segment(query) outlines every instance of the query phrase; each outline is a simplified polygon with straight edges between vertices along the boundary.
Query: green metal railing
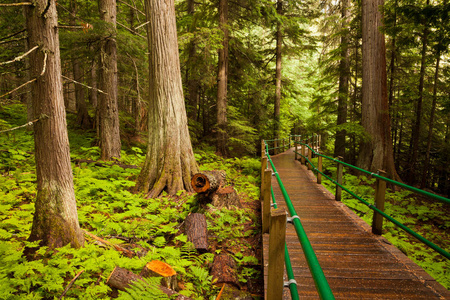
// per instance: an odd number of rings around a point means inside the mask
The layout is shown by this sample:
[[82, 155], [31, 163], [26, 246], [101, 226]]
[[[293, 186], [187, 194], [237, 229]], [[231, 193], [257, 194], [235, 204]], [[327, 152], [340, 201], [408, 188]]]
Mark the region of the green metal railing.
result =
[[[330, 300], [335, 299], [335, 298], [327, 281], [309, 240], [287, 192], [269, 154], [269, 150], [267, 142], [265, 141], [265, 152], [268, 162], [271, 166], [274, 174], [275, 175], [289, 212], [293, 224], [300, 242], [317, 290], [321, 299]], [[286, 270], [289, 280], [294, 279], [294, 277], [286, 244], [285, 247], [285, 254]], [[298, 299], [298, 293], [296, 284], [288, 284], [291, 291], [291, 297], [294, 299]], [[271, 188], [272, 199], [275, 199], [273, 192]]]
[[[402, 229], [448, 259], [450, 259], [450, 253], [436, 245], [411, 229], [374, 206], [344, 186], [322, 172], [310, 161], [308, 157], [296, 152], [299, 155], [305, 158], [310, 165], [313, 171], [316, 171], [342, 189], [374, 211], [378, 213], [388, 220]], [[424, 191], [402, 183], [393, 180], [382, 176], [376, 173], [370, 172], [339, 160], [324, 155], [315, 151], [307, 144], [303, 142], [299, 142], [294, 139], [294, 144], [298, 144], [307, 147], [313, 154], [343, 165], [372, 176], [379, 179], [412, 191], [429, 197], [440, 201], [447, 204], [450, 204], [450, 199]]]

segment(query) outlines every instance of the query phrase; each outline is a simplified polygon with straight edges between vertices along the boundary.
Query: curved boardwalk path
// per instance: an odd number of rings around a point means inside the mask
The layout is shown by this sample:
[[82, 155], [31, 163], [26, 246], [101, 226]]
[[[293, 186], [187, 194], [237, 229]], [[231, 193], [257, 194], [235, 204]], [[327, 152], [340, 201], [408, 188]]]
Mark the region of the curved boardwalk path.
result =
[[[334, 200], [334, 196], [317, 183], [311, 172], [294, 159], [294, 154], [292, 149], [284, 153], [271, 157], [300, 218], [336, 299], [450, 299], [450, 292], [440, 285], [424, 271], [382, 237], [372, 234], [369, 226], [341, 203]], [[305, 259], [293, 225], [287, 224], [286, 239], [299, 292], [300, 299], [319, 299], [315, 286]], [[285, 207], [284, 200], [278, 186], [275, 176], [272, 176], [272, 184], [278, 207]], [[265, 285], [267, 286], [267, 276], [268, 234], [264, 238], [264, 257]], [[291, 299], [289, 289], [284, 288], [284, 299]]]

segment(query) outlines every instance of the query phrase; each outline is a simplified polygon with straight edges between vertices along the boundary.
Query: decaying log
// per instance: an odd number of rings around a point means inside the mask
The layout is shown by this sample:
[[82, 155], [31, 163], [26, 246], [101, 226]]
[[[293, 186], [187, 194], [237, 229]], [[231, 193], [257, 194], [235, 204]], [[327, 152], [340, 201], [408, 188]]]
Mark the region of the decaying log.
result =
[[175, 270], [168, 264], [164, 262], [158, 260], [154, 260], [147, 263], [141, 271], [140, 276], [145, 277], [161, 277], [161, 281], [160, 283], [162, 286], [173, 290], [177, 289], [177, 275]]
[[185, 220], [185, 232], [189, 241], [193, 243], [194, 247], [200, 252], [205, 253], [208, 249], [208, 236], [206, 218], [204, 214], [198, 213], [190, 213]]
[[125, 289], [130, 287], [130, 284], [134, 281], [141, 280], [142, 278], [141, 276], [137, 275], [130, 271], [126, 269], [119, 267], [116, 266], [109, 276], [106, 283], [109, 286], [115, 288], [119, 290], [125, 291]]
[[226, 173], [223, 171], [219, 171], [213, 170], [215, 171], [205, 171], [201, 173], [198, 173], [193, 176], [191, 180], [191, 184], [195, 192], [200, 193], [210, 193], [216, 190], [220, 187], [226, 185]]
[[213, 263], [210, 274], [212, 275], [214, 284], [217, 285], [227, 284], [232, 285], [239, 288], [238, 277], [236, 273], [236, 264], [233, 258], [226, 254], [221, 254], [214, 257]]
[[230, 210], [233, 206], [235, 207], [242, 208], [238, 194], [232, 186], [228, 186], [226, 187], [220, 188], [215, 191], [210, 197], [212, 201], [212, 205], [216, 208], [220, 208], [225, 207]]
[[251, 294], [247, 291], [241, 290], [231, 285], [225, 284], [222, 292], [220, 300], [250, 300], [254, 299]]

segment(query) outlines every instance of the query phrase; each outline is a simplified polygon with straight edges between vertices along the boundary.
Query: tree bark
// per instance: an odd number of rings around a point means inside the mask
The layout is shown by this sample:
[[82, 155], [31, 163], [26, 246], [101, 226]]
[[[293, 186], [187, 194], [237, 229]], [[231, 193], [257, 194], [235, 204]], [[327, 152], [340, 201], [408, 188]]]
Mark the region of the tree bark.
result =
[[223, 171], [218, 171], [212, 170], [214, 171], [203, 171], [202, 173], [198, 173], [193, 176], [191, 180], [191, 184], [194, 191], [198, 193], [210, 193], [215, 191], [221, 186], [226, 185], [226, 173]]
[[390, 123], [387, 94], [387, 82], [385, 48], [385, 40], [384, 35], [379, 28], [383, 26], [381, 10], [384, 4], [384, 0], [368, 0], [362, 2], [362, 45], [363, 51], [362, 72], [362, 125], [370, 136], [370, 140], [362, 143], [358, 159], [356, 164], [361, 168], [375, 172], [380, 169], [385, 170], [389, 177], [395, 179], [399, 179], [394, 165], [392, 145], [390, 131]]
[[217, 80], [218, 84], [217, 95], [217, 146], [216, 150], [219, 155], [226, 156], [228, 155], [227, 146], [228, 140], [227, 127], [228, 123], [227, 118], [227, 91], [228, 69], [228, 48], [229, 40], [228, 17], [228, 0], [219, 0], [219, 26], [223, 34], [222, 48], [218, 50], [218, 71]]
[[191, 213], [185, 220], [185, 232], [189, 241], [192, 242], [196, 250], [200, 252], [206, 252], [208, 249], [208, 236], [206, 218], [204, 214], [198, 213]]
[[191, 178], [197, 172], [197, 168], [189, 134], [181, 78], [175, 17], [175, 8], [173, 0], [164, 1], [146, 0], [145, 5], [149, 23], [147, 26], [148, 34], [149, 64], [149, 98], [148, 129], [149, 133], [146, 160], [137, 181], [137, 189], [149, 193], [149, 197], [157, 197], [165, 188], [171, 196], [179, 190], [185, 190], [192, 191]]
[[[283, 40], [282, 32], [281, 28], [282, 26], [281, 21], [277, 21], [276, 40], [276, 81], [275, 91], [274, 114], [274, 138], [275, 140], [279, 139], [280, 123], [280, 118], [281, 96], [281, 81], [282, 59], [282, 51], [281, 51]], [[282, 12], [283, 14], [282, 0], [277, 0], [276, 9], [279, 18], [281, 18]], [[274, 145], [277, 147], [277, 144]]]
[[26, 24], [28, 35], [28, 48], [30, 49], [37, 45], [41, 46], [38, 50], [30, 54], [30, 77], [38, 79], [31, 85], [32, 97], [33, 119], [40, 119], [34, 126], [35, 150], [37, 185], [37, 193], [33, 223], [29, 240], [34, 241], [41, 240], [41, 244], [54, 248], [70, 244], [74, 247], [81, 247], [84, 243], [84, 236], [79, 226], [70, 160], [70, 153], [66, 122], [61, 73], [57, 16], [56, 5], [55, 1], [36, 0], [33, 6], [26, 6]]
[[125, 291], [126, 288], [129, 288], [132, 282], [135, 281], [141, 280], [142, 278], [141, 276], [137, 275], [130, 271], [126, 269], [119, 267], [116, 266], [109, 276], [106, 283], [108, 286], [113, 287], [119, 290]]
[[99, 116], [99, 127], [101, 155], [101, 160], [110, 160], [113, 158], [120, 158], [121, 144], [120, 136], [119, 119], [117, 92], [118, 83], [117, 74], [117, 52], [116, 39], [116, 0], [99, 0], [99, 9], [101, 20], [108, 24], [108, 31], [104, 37], [101, 47], [100, 60], [99, 88], [107, 94], [102, 93], [98, 94], [98, 102], [97, 112]]
[[[339, 78], [338, 101], [338, 107], [337, 126], [347, 123], [347, 102], [349, 91], [349, 84], [350, 68], [349, 53], [348, 49], [349, 39], [347, 30], [350, 13], [349, 0], [341, 0], [342, 31], [343, 31], [341, 38], [341, 56], [339, 70]], [[336, 132], [334, 155], [336, 157], [340, 156], [345, 159], [346, 137], [346, 131], [341, 129]]]
[[[428, 25], [425, 25], [422, 35], [421, 67], [420, 69], [419, 88], [419, 95], [417, 100], [416, 109], [416, 114], [413, 129], [412, 127], [411, 142], [412, 152], [410, 158], [408, 166], [409, 166], [407, 179], [409, 184], [413, 185], [417, 182], [416, 179], [416, 165], [418, 157], [421, 124], [422, 112], [423, 95], [424, 83], [426, 58], [426, 54], [428, 43], [428, 36], [429, 32]], [[427, 5], [429, 4], [429, 0], [427, 0]]]
[[[187, 116], [192, 120], [198, 122], [199, 100], [199, 87], [198, 72], [196, 64], [197, 64], [197, 53], [196, 49], [197, 47], [194, 38], [188, 45], [188, 74], [187, 78], [188, 88], [188, 97], [189, 103], [191, 107], [190, 114]], [[195, 5], [194, 0], [188, 0], [187, 5], [187, 13], [192, 17], [193, 21], [189, 30], [190, 32], [194, 32], [196, 26]]]
[[236, 272], [236, 264], [233, 258], [226, 254], [221, 254], [214, 257], [214, 259], [210, 274], [211, 274], [213, 278], [213, 282], [217, 285], [224, 284], [229, 284], [239, 288], [239, 283]]

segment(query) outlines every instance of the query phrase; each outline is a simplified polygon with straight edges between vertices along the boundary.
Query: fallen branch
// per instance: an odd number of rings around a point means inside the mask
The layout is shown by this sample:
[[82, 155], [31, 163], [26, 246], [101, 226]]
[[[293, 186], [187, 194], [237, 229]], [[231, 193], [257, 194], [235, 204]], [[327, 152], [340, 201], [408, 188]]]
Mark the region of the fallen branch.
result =
[[0, 98], [2, 98], [12, 93], [29, 84], [37, 80], [37, 78], [34, 78], [27, 82], [14, 89], [10, 91], [5, 94], [1, 95]]
[[74, 283], [84, 271], [85, 270], [81, 270], [70, 282], [65, 289], [59, 298], [59, 300], [60, 300], [65, 296], [68, 291], [72, 286]]
[[89, 89], [91, 89], [97, 91], [106, 95], [107, 95], [107, 93], [99, 89], [91, 87], [82, 83], [76, 81], [63, 75], [61, 75], [62, 77], [63, 78], [74, 83], [81, 85], [88, 88]]
[[149, 23], [151, 22], [149, 21], [146, 22], [136, 27], [135, 26], [135, 30], [140, 28], [141, 27], [142, 27], [148, 24]]
[[31, 6], [34, 4], [30, 2], [22, 2], [20, 3], [12, 3], [4, 4], [0, 4], [0, 7], [5, 7], [22, 6]]
[[98, 237], [91, 233], [85, 230], [84, 229], [85, 234], [86, 234], [95, 240], [105, 245], [106, 246], [113, 248], [120, 252], [126, 256], [130, 258], [134, 256], [134, 254], [133, 252], [118, 245], [113, 244], [99, 237]]
[[25, 127], [30, 126], [34, 123], [40, 120], [41, 119], [36, 119], [34, 120], [29, 122], [23, 125], [16, 127], [1, 131], [0, 132], [1, 133], [3, 133], [19, 129]]
[[134, 34], [142, 38], [146, 39], [147, 38], [133, 30], [122, 24], [116, 21], [117, 24], [123, 27], [127, 30], [133, 34]]
[[79, 165], [79, 164], [84, 163], [91, 163], [99, 167], [109, 167], [113, 165], [116, 165], [124, 169], [138, 169], [139, 167], [135, 165], [128, 165], [122, 164], [118, 162], [109, 162], [106, 164], [98, 162], [99, 161], [84, 159], [74, 159], [73, 162]]
[[34, 47], [22, 55], [15, 58], [13, 60], [1, 63], [0, 62], [0, 66], [3, 65], [4, 65], [18, 61], [22, 60], [25, 57], [31, 53], [35, 50], [39, 48], [39, 46], [36, 46]]

